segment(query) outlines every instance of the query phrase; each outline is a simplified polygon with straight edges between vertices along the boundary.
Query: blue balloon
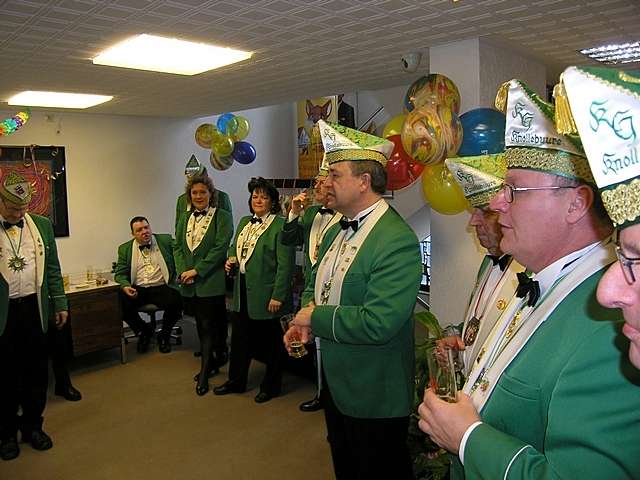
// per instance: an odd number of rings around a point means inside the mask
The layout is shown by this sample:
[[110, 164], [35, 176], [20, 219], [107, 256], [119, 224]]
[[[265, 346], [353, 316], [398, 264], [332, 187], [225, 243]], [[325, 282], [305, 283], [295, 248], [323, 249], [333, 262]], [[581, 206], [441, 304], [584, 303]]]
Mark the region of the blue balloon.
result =
[[218, 130], [225, 135], [229, 134], [228, 133], [227, 130], [227, 126], [230, 120], [234, 118], [235, 116], [231, 113], [224, 113], [218, 118], [217, 123], [216, 125]]
[[256, 151], [253, 145], [247, 142], [243, 141], [238, 141], [234, 143], [234, 149], [231, 155], [234, 160], [242, 164], [249, 164], [253, 162], [256, 158]]
[[504, 137], [505, 133], [505, 115], [499, 111], [489, 108], [478, 108], [469, 111], [460, 116], [460, 120], [463, 130], [463, 140], [460, 148], [458, 151], [458, 156], [472, 156], [497, 153], [504, 151], [505, 145]]

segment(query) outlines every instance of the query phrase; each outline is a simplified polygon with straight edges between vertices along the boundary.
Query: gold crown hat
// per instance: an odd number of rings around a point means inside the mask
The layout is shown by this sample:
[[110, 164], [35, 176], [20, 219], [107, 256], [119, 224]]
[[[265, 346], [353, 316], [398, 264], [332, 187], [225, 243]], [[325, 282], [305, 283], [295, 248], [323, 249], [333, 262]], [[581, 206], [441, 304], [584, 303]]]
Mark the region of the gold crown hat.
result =
[[506, 172], [506, 162], [504, 153], [486, 155], [450, 158], [445, 160], [446, 165], [461, 188], [465, 197], [473, 208], [483, 208], [487, 206], [495, 194], [502, 188]]
[[323, 155], [323, 159], [317, 175], [316, 176], [317, 179], [320, 179], [325, 180], [329, 173], [329, 166], [326, 157], [326, 155]]
[[192, 177], [198, 175], [204, 175], [205, 167], [198, 161], [196, 157], [192, 154], [187, 163], [185, 167], [185, 176]]
[[322, 141], [325, 152], [325, 158], [328, 165], [343, 161], [358, 161], [369, 160], [379, 162], [384, 168], [394, 148], [394, 143], [388, 140], [337, 124], [330, 124], [320, 120], [316, 123], [319, 127]]
[[13, 170], [0, 171], [1, 184], [0, 182], [0, 195], [4, 199], [16, 205], [25, 206], [29, 204], [31, 200], [33, 192], [33, 188], [29, 181], [23, 176]]
[[599, 189], [605, 207], [614, 224], [620, 228], [640, 223], [640, 71], [625, 71], [600, 67], [569, 67], [562, 73], [560, 83], [554, 90], [558, 107], [557, 125], [559, 129], [569, 132], [577, 132], [581, 137], [595, 181]]
[[508, 168], [528, 169], [579, 180], [591, 184], [595, 183], [578, 135], [561, 135], [555, 128], [555, 107], [544, 101], [520, 80], [514, 79], [503, 84], [498, 91], [495, 102], [496, 108], [506, 114], [505, 141], [505, 157]]

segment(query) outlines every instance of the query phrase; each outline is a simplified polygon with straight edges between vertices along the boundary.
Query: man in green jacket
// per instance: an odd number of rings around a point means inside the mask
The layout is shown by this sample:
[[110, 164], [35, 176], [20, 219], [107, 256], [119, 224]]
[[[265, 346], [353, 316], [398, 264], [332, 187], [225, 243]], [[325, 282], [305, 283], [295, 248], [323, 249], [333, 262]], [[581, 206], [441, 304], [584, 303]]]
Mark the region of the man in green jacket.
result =
[[322, 398], [335, 473], [338, 479], [357, 479], [380, 478], [413, 479], [412, 464], [407, 445], [409, 416], [413, 408], [414, 378], [414, 332], [413, 311], [422, 273], [419, 244], [415, 234], [399, 215], [382, 198], [386, 185], [386, 162], [393, 148], [392, 142], [344, 127], [318, 121], [330, 173], [325, 183], [329, 206], [344, 215], [340, 222], [329, 230], [322, 242], [317, 263], [303, 297], [303, 305], [285, 336], [285, 344], [290, 348], [291, 341], [298, 338], [307, 343], [314, 335], [321, 338], [323, 375], [325, 379]]
[[153, 234], [147, 219], [137, 215], [129, 222], [133, 238], [118, 247], [118, 257], [114, 279], [120, 285], [124, 320], [138, 336], [137, 352], [142, 353], [147, 351], [150, 340], [154, 333], [151, 326], [142, 320], [138, 312], [139, 307], [146, 304], [154, 304], [164, 311], [162, 329], [158, 336], [158, 344], [160, 352], [168, 354], [171, 350], [170, 337], [172, 329], [180, 317], [181, 309], [181, 296], [176, 285], [176, 272], [173, 255], [173, 240], [169, 234]]
[[[48, 358], [46, 338], [50, 314], [55, 317], [55, 327], [60, 328], [67, 322], [68, 308], [62, 280], [52, 224], [47, 218], [26, 213], [32, 196], [32, 188], [28, 180], [14, 171], [8, 170], [0, 173], [0, 281], [0, 459], [10, 460], [18, 456], [17, 430], [22, 432], [21, 442], [29, 443], [37, 450], [46, 450], [52, 448], [52, 440], [42, 429], [48, 382]], [[19, 408], [23, 413], [18, 416]]]
[[620, 315], [599, 306], [595, 300], [596, 286], [605, 268], [615, 257], [610, 239], [612, 227], [600, 201], [578, 138], [558, 134], [554, 125], [554, 110], [521, 82], [513, 79], [502, 86], [496, 105], [506, 109], [506, 156], [508, 169], [503, 188], [489, 205], [498, 212], [503, 235], [500, 247], [528, 270], [519, 274], [519, 286], [485, 343], [455, 404], [442, 401], [429, 388], [420, 407], [420, 428], [453, 454], [452, 479], [635, 479], [640, 471], [640, 445], [637, 434], [640, 423], [640, 374], [621, 354], [629, 345], [620, 334]]

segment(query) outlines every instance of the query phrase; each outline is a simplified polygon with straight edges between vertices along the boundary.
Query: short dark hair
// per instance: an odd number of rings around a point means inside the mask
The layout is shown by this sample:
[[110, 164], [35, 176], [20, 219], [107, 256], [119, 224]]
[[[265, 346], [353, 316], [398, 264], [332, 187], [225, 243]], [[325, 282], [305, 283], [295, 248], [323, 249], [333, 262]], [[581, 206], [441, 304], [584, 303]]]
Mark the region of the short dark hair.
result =
[[206, 175], [195, 175], [192, 177], [188, 178], [185, 188], [185, 192], [187, 197], [188, 203], [191, 204], [191, 189], [194, 185], [198, 184], [202, 184], [206, 186], [210, 193], [209, 205], [213, 207], [217, 206], [217, 191], [214, 186], [211, 178]]
[[134, 216], [130, 221], [130, 227], [132, 234], [133, 232], [133, 224], [139, 222], [145, 221], [145, 222], [149, 223], [146, 217], [142, 216]]
[[262, 177], [257, 177], [250, 180], [248, 184], [248, 189], [250, 194], [248, 202], [250, 213], [254, 213], [251, 203], [251, 198], [255, 190], [256, 191], [260, 191], [266, 193], [270, 198], [272, 203], [270, 213], [277, 214], [281, 212], [280, 200], [278, 191], [272, 183]]
[[350, 161], [351, 167], [351, 173], [355, 176], [365, 174], [369, 174], [371, 181], [371, 188], [373, 192], [382, 195], [385, 193], [387, 184], [387, 175], [386, 168], [384, 167], [378, 162], [371, 160], [364, 160], [360, 161]]

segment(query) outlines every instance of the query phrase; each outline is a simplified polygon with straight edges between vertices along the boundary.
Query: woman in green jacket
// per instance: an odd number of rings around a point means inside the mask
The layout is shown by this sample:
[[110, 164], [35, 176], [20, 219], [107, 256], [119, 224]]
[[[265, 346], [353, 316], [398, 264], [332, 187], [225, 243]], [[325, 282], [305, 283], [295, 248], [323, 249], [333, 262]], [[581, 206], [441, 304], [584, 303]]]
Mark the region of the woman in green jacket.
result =
[[278, 215], [280, 211], [279, 194], [275, 187], [265, 179], [260, 177], [250, 181], [248, 186], [250, 194], [249, 205], [252, 215], [241, 218], [225, 267], [228, 272], [238, 269], [234, 282], [234, 293], [232, 310], [237, 313], [234, 318], [231, 342], [231, 352], [228, 381], [213, 390], [216, 395], [245, 392], [252, 350], [259, 344], [265, 358], [266, 372], [254, 401], [264, 403], [280, 393], [283, 360], [285, 355], [279, 318], [291, 311], [291, 286], [295, 252], [293, 247], [283, 245], [279, 239], [285, 219]]
[[225, 301], [225, 280], [224, 265], [227, 251], [233, 232], [231, 217], [227, 211], [216, 207], [217, 193], [210, 178], [206, 176], [194, 176], [187, 181], [186, 192], [193, 208], [190, 214], [182, 215], [177, 226], [174, 254], [180, 289], [183, 296], [192, 298], [201, 352], [201, 368], [195, 378], [197, 395], [202, 396], [209, 390], [208, 378], [211, 373], [215, 373], [227, 360], [227, 319]]

